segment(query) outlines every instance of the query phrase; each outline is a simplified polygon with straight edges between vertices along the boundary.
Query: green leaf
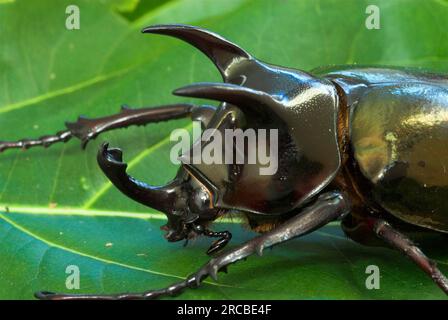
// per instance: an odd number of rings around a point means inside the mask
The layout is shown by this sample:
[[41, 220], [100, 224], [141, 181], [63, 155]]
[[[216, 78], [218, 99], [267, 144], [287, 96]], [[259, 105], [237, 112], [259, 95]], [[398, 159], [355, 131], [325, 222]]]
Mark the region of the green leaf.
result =
[[[355, 63], [421, 67], [438, 71], [448, 71], [448, 2], [440, 0], [375, 1], [381, 11], [381, 27], [378, 31], [365, 29], [366, 8], [370, 1], [349, 0], [293, 1], [227, 1], [178, 0], [147, 7], [132, 1], [105, 1], [53, 0], [31, 1], [9, 0], [0, 3], [0, 140], [10, 140], [53, 133], [63, 128], [64, 121], [73, 121], [80, 113], [92, 117], [115, 113], [123, 102], [135, 107], [187, 101], [169, 94], [175, 88], [198, 81], [220, 81], [219, 75], [209, 61], [193, 48], [174, 39], [139, 33], [142, 27], [157, 23], [188, 23], [208, 28], [239, 44], [263, 61], [308, 70], [324, 65]], [[177, 169], [169, 160], [170, 142], [168, 136], [174, 128], [190, 126], [187, 119], [111, 132], [103, 135], [82, 151], [76, 141], [46, 149], [31, 149], [26, 152], [8, 151], [0, 155], [0, 206], [10, 208], [0, 214], [0, 298], [29, 299], [36, 290], [66, 290], [66, 266], [76, 265], [81, 269], [81, 292], [107, 292], [136, 291], [163, 287], [186, 276], [208, 260], [204, 253], [210, 243], [203, 238], [183, 249], [182, 244], [168, 244], [158, 231], [164, 216], [127, 199], [108, 182], [97, 167], [95, 157], [99, 144], [103, 141], [122, 147], [132, 175], [154, 184], [162, 184], [174, 176]], [[267, 251], [262, 258], [254, 257], [233, 266], [216, 282], [208, 281], [202, 289], [187, 291], [179, 297], [191, 299], [262, 298], [352, 299], [401, 298], [441, 299], [445, 297], [426, 275], [399, 253], [387, 249], [363, 247], [345, 238], [336, 223], [312, 234]], [[224, 221], [216, 223], [216, 230], [228, 229], [234, 233], [233, 246], [255, 236], [237, 224]], [[65, 28], [65, 7], [71, 4], [79, 5], [81, 13], [81, 29], [70, 31]], [[378, 265], [381, 273], [381, 290], [366, 290], [366, 270], [368, 265]], [[448, 272], [448, 257], [441, 241], [427, 249], [427, 254], [438, 260], [442, 270]]]

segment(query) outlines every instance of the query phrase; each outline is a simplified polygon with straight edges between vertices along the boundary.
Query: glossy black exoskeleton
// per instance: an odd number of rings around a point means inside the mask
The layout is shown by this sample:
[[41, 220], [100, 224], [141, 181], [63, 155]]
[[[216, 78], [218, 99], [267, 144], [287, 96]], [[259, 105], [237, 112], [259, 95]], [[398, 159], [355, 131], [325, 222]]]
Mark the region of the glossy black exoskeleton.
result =
[[448, 76], [431, 73], [394, 68], [350, 67], [316, 70], [310, 73], [267, 64], [259, 61], [242, 49], [212, 32], [185, 25], [162, 25], [145, 28], [143, 32], [174, 36], [195, 46], [212, 60], [222, 75], [225, 83], [203, 83], [191, 85], [174, 91], [177, 95], [222, 101], [218, 108], [183, 104], [137, 109], [123, 108], [119, 114], [95, 119], [79, 118], [77, 122], [66, 124], [67, 130], [36, 139], [0, 143], [0, 151], [10, 148], [46, 147], [56, 142], [65, 142], [74, 136], [82, 141], [83, 146], [104, 131], [183, 117], [201, 121], [204, 128], [214, 128], [220, 132], [226, 129], [278, 129], [278, 170], [273, 175], [260, 175], [261, 164], [192, 164], [184, 160], [175, 179], [165, 186], [153, 187], [128, 176], [120, 149], [111, 149], [104, 143], [98, 154], [99, 166], [118, 189], [134, 200], [167, 214], [168, 222], [163, 228], [169, 241], [177, 241], [203, 235], [217, 238], [207, 253], [216, 253], [230, 240], [231, 234], [225, 231], [215, 232], [208, 229], [210, 223], [231, 210], [243, 214], [253, 229], [263, 234], [227, 252], [219, 253], [187, 279], [164, 289], [135, 294], [99, 295], [69, 295], [41, 292], [36, 297], [44, 299], [148, 299], [177, 294], [184, 289], [198, 287], [203, 279], [209, 276], [216, 278], [218, 271], [225, 270], [228, 265], [255, 253], [261, 254], [263, 249], [311, 232], [336, 219], [340, 219], [343, 230], [350, 238], [367, 245], [388, 245], [402, 252], [415, 262], [447, 294], [448, 280], [408, 237], [407, 230], [423, 230], [448, 234]]

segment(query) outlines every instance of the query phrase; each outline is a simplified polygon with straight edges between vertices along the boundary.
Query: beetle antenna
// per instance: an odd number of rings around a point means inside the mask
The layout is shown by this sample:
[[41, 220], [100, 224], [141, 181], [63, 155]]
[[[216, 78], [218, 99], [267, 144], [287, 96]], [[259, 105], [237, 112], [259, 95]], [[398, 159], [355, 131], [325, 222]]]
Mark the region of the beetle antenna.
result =
[[232, 234], [228, 231], [215, 232], [206, 229], [204, 235], [208, 236], [209, 237], [219, 237], [221, 238], [215, 241], [214, 241], [207, 251], [207, 255], [211, 255], [219, 251], [225, 247], [231, 239], [232, 238]]
[[219, 251], [226, 246], [231, 239], [232, 238], [232, 234], [228, 231], [222, 231], [218, 232], [212, 231], [200, 225], [193, 225], [194, 230], [199, 234], [201, 234], [208, 237], [219, 238], [217, 237], [221, 238], [215, 241], [214, 241], [207, 251], [207, 255], [211, 255]]

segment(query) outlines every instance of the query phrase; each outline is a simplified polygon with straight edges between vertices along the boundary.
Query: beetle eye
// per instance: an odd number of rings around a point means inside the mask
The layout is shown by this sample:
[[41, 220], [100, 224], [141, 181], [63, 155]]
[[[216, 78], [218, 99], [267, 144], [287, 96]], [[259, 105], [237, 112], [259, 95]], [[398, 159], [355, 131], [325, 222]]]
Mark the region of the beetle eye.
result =
[[183, 215], [183, 211], [181, 210], [173, 210], [171, 213], [172, 215], [177, 216], [181, 216]]
[[199, 188], [195, 190], [192, 201], [194, 203], [192, 203], [195, 208], [202, 211], [203, 210], [209, 208], [210, 204], [210, 198], [207, 192], [200, 188]]

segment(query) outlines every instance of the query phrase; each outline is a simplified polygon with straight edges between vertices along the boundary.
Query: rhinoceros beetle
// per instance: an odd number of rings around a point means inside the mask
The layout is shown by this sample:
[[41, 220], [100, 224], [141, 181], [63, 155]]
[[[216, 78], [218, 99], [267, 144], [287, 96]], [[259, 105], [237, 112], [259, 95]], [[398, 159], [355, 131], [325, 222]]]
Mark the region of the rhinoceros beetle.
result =
[[[182, 163], [176, 177], [165, 186], [156, 187], [145, 184], [128, 175], [121, 150], [102, 145], [96, 158], [103, 172], [118, 189], [133, 200], [165, 213], [169, 221], [164, 227], [168, 241], [179, 241], [201, 235], [218, 238], [207, 252], [215, 256], [189, 277], [164, 289], [111, 295], [70, 295], [39, 291], [35, 296], [41, 299], [148, 299], [177, 294], [186, 288], [196, 288], [208, 275], [216, 280], [218, 271], [225, 271], [229, 265], [254, 253], [262, 254], [263, 249], [309, 233], [339, 218], [343, 230], [348, 237], [362, 244], [375, 246], [384, 245], [397, 249], [414, 261], [448, 295], [448, 280], [431, 260], [410, 240], [409, 233], [416, 231], [444, 234], [448, 232], [448, 76], [403, 68], [350, 66], [321, 68], [308, 72], [263, 63], [238, 46], [207, 30], [187, 25], [158, 25], [145, 28], [142, 32], [172, 36], [187, 42], [202, 51], [215, 64], [225, 83], [198, 83], [173, 91], [176, 95], [221, 101], [219, 107], [181, 104], [135, 109], [125, 107], [117, 114], [96, 119], [80, 118], [75, 123], [66, 123], [67, 130], [39, 138], [0, 143], [0, 151], [11, 148], [47, 147], [56, 142], [66, 142], [74, 137], [80, 139], [83, 147], [104, 131], [187, 117], [201, 122], [204, 128], [220, 130], [239, 128], [276, 128], [278, 132], [278, 169], [274, 175], [261, 175], [246, 165]], [[215, 232], [209, 229], [211, 222], [232, 210], [246, 216], [249, 226], [262, 234], [226, 252], [219, 252], [232, 237], [228, 231]]]

